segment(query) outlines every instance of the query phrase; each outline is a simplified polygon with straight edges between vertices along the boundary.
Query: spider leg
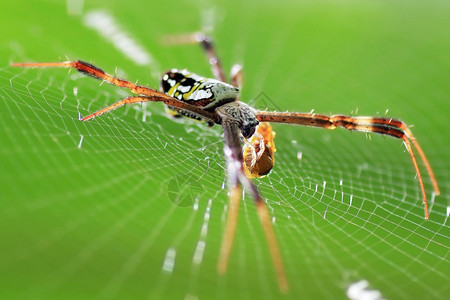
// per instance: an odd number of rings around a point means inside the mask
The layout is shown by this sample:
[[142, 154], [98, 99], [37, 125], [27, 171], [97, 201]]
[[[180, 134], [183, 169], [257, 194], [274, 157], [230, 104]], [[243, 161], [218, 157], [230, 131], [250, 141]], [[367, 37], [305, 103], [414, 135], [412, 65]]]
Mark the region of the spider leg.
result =
[[240, 89], [242, 88], [243, 80], [243, 78], [242, 65], [238, 64], [236, 64], [232, 66], [231, 73], [231, 84], [234, 86], [239, 88]]
[[[196, 33], [195, 36], [195, 41], [201, 43], [201, 45], [208, 57], [212, 68], [213, 73], [216, 79], [223, 82], [227, 82], [225, 74], [220, 60], [216, 51], [213, 43], [211, 38], [206, 35], [202, 33]], [[242, 87], [243, 78], [242, 71], [242, 66], [238, 64], [232, 65], [231, 74], [231, 79], [230, 83], [234, 86], [240, 88]]]
[[226, 77], [219, 58], [217, 54], [213, 45], [212, 39], [206, 35], [200, 32], [196, 33], [176, 35], [170, 36], [164, 38], [164, 42], [167, 44], [185, 44], [200, 43], [205, 52], [207, 56], [213, 72], [215, 78], [223, 82], [227, 82]]
[[97, 111], [81, 119], [81, 121], [85, 121], [98, 116], [102, 114], [110, 111], [122, 106], [126, 104], [138, 103], [149, 102], [163, 102], [167, 105], [178, 107], [182, 109], [187, 110], [197, 115], [206, 121], [212, 123], [216, 122], [214, 114], [206, 111], [200, 108], [178, 100], [169, 96], [162, 94], [165, 97], [160, 97], [159, 95], [145, 96], [134, 96], [123, 99], [115, 103]]
[[355, 117], [340, 115], [329, 116], [310, 113], [292, 113], [270, 112], [258, 111], [256, 112], [258, 121], [285, 123], [334, 129], [338, 127], [342, 127], [346, 129], [365, 132], [372, 132], [384, 135], [392, 136], [403, 140], [410, 156], [419, 181], [420, 188], [422, 193], [425, 212], [425, 218], [428, 219], [428, 208], [425, 190], [422, 178], [411, 144], [415, 147], [425, 166], [430, 177], [436, 195], [441, 194], [433, 172], [429, 163], [422, 149], [410, 130], [404, 122], [390, 118], [376, 117]]
[[211, 38], [201, 33], [197, 33], [196, 36], [196, 41], [201, 43], [202, 48], [203, 48], [207, 55], [209, 59], [209, 62], [212, 68], [213, 73], [216, 79], [217, 79], [223, 82], [227, 82], [227, 80], [220, 60], [216, 52]]
[[222, 119], [222, 126], [224, 130], [225, 147], [224, 152], [227, 163], [229, 185], [231, 190], [230, 195], [230, 202], [225, 235], [223, 240], [221, 253], [218, 268], [219, 273], [225, 273], [232, 245], [237, 222], [238, 211], [238, 207], [240, 199], [240, 192], [239, 183], [242, 185], [255, 201], [257, 212], [263, 228], [269, 248], [274, 267], [277, 275], [278, 283], [279, 287], [282, 292], [287, 292], [289, 289], [279, 248], [273, 228], [268, 210], [256, 187], [251, 180], [244, 174], [242, 147], [241, 148], [239, 125], [237, 122]]
[[13, 63], [12, 66], [17, 67], [59, 67], [74, 68], [83, 74], [88, 75], [97, 79], [105, 81], [117, 86], [124, 88], [128, 88], [132, 93], [148, 96], [152, 96], [156, 94], [163, 94], [152, 89], [144, 86], [137, 85], [129, 81], [117, 78], [111, 75], [106, 73], [101, 69], [89, 63], [78, 60], [78, 61], [55, 62], [45, 63]]
[[225, 274], [227, 270], [228, 262], [231, 251], [232, 246], [234, 239], [238, 217], [239, 205], [241, 197], [241, 190], [237, 176], [234, 180], [229, 177], [230, 194], [229, 195], [229, 204], [228, 208], [227, 221], [221, 248], [219, 261], [218, 266], [218, 272], [221, 274]]
[[110, 83], [117, 86], [130, 89], [134, 93], [139, 94], [144, 96], [128, 97], [102, 109], [81, 119], [83, 121], [85, 121], [117, 108], [123, 105], [140, 102], [163, 102], [167, 105], [180, 108], [189, 111], [210, 123], [217, 123], [215, 115], [196, 106], [187, 103], [147, 87], [137, 85], [125, 80], [117, 78], [106, 73], [102, 70], [88, 63], [80, 61], [70, 61], [66, 62], [40, 63], [13, 63], [12, 66], [19, 67], [72, 67], [85, 74]]
[[[197, 33], [189, 34], [174, 35], [163, 38], [166, 44], [183, 44], [200, 43], [205, 52], [207, 56], [213, 72], [215, 78], [223, 82], [227, 82], [225, 74], [220, 60], [218, 56], [211, 38], [204, 34], [200, 32]], [[243, 78], [242, 71], [242, 66], [238, 64], [232, 65], [231, 74], [231, 79], [230, 83], [234, 86], [238, 88], [242, 87]]]

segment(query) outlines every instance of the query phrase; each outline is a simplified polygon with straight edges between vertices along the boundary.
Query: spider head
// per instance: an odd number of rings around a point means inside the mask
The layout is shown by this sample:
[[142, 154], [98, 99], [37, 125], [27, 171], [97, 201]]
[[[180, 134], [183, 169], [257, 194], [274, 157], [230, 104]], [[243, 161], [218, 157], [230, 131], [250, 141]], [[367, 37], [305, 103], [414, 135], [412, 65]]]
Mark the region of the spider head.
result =
[[255, 132], [256, 126], [260, 123], [257, 119], [253, 108], [244, 103], [240, 101], [232, 101], [234, 102], [227, 103], [220, 106], [216, 109], [217, 114], [219, 115], [222, 122], [226, 121], [231, 122], [235, 122], [239, 124], [239, 128], [242, 135], [246, 138], [250, 138]]
[[259, 123], [259, 121], [255, 119], [250, 119], [252, 120], [243, 120], [243, 121], [240, 127], [241, 133], [247, 140], [249, 138], [255, 133], [256, 127]]

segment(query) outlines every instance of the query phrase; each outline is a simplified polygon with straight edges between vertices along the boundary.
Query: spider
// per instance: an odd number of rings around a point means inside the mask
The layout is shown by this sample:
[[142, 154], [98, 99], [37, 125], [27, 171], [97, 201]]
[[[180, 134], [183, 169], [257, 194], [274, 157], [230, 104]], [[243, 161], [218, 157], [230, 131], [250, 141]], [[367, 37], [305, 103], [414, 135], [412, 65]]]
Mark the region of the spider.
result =
[[[175, 117], [183, 116], [205, 121], [211, 126], [216, 124], [222, 126], [224, 137], [224, 152], [226, 163], [229, 193], [229, 205], [225, 232], [223, 238], [218, 265], [218, 272], [222, 274], [226, 272], [235, 233], [242, 186], [253, 198], [266, 238], [277, 277], [279, 288], [282, 292], [287, 292], [289, 287], [275, 235], [268, 210], [257, 188], [250, 178], [264, 176], [273, 168], [275, 147], [273, 140], [274, 134], [268, 122], [293, 124], [331, 129], [342, 127], [348, 130], [376, 133], [402, 139], [409, 154], [418, 179], [422, 195], [426, 219], [428, 219], [428, 209], [425, 190], [421, 174], [412, 147], [416, 149], [428, 172], [436, 195], [439, 195], [439, 189], [430, 165], [423, 151], [405, 123], [391, 118], [336, 115], [329, 116], [312, 113], [299, 113], [259, 111], [240, 101], [238, 92], [242, 82], [242, 69], [238, 64], [233, 68], [229, 84], [210, 38], [202, 34], [177, 36], [173, 41], [184, 43], [195, 42], [200, 44], [207, 54], [215, 79], [209, 79], [184, 70], [173, 69], [163, 73], [161, 81], [161, 92], [110, 75], [94, 65], [81, 61], [52, 62], [48, 63], [12, 63], [16, 67], [63, 67], [74, 68], [85, 74], [120, 87], [129, 89], [135, 95], [121, 100], [81, 119], [81, 121], [89, 120], [126, 104], [149, 102], [163, 102]], [[245, 145], [243, 151], [242, 141]]]

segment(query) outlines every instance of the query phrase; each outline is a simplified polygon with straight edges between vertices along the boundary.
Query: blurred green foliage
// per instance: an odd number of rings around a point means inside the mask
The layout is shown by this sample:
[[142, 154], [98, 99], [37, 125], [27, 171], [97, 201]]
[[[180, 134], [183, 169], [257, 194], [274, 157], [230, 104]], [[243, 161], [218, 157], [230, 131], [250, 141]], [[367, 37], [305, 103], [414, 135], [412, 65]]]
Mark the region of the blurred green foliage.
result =
[[[245, 83], [241, 99], [256, 99], [263, 91], [273, 104], [283, 110], [341, 114], [382, 115], [389, 109], [388, 115], [416, 125], [413, 130], [429, 158], [442, 190], [433, 205], [430, 221], [424, 221], [420, 195], [409, 158], [395, 139], [350, 134], [342, 130], [332, 132], [277, 125], [277, 166], [269, 177], [257, 181], [270, 207], [292, 291], [285, 298], [344, 298], [348, 284], [365, 278], [388, 299], [443, 299], [449, 293], [449, 248], [446, 209], [449, 203], [450, 133], [448, 125], [449, 101], [450, 5], [444, 1], [240, 1], [190, 2], [98, 1], [86, 2], [80, 11], [68, 8], [82, 1], [39, 1], [1, 2], [0, 71], [0, 255], [0, 298], [11, 299], [209, 298], [281, 298], [262, 231], [250, 200], [242, 204], [237, 236], [227, 275], [218, 276], [216, 267], [224, 225], [224, 207], [227, 202], [226, 191], [221, 189], [224, 175], [220, 130], [196, 124], [183, 125], [166, 118], [160, 105], [140, 109], [125, 108], [83, 124], [77, 118], [125, 96], [114, 88], [60, 69], [25, 70], [8, 67], [11, 62], [80, 59], [92, 62], [109, 72], [125, 73], [128, 80], [158, 88], [158, 79], [149, 65], [139, 66], [82, 22], [86, 11], [104, 10], [116, 19], [121, 28], [152, 54], [161, 71], [171, 68], [185, 68], [210, 77], [209, 67], [199, 46], [165, 46], [160, 39], [168, 35], [198, 31], [210, 27], [227, 71], [234, 62], [244, 64]], [[167, 191], [179, 174], [193, 174], [201, 189], [197, 210], [174, 206]], [[210, 215], [204, 256], [201, 265], [192, 261], [208, 211]], [[173, 273], [162, 270], [169, 249], [177, 250]], [[315, 192], [316, 184], [320, 189], [325, 180], [328, 186], [324, 192]], [[424, 174], [429, 198], [431, 193], [428, 175]], [[146, 122], [141, 122], [146, 108], [150, 114]], [[352, 206], [348, 207], [350, 194], [354, 195]], [[299, 163], [297, 151], [304, 156]]]

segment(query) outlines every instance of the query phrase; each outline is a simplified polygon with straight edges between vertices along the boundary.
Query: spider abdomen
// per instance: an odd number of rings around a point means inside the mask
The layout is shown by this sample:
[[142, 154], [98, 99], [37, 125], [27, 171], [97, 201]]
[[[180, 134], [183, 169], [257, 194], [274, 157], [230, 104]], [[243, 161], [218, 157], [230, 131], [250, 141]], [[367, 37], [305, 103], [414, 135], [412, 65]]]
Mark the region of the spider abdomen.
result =
[[[217, 107], [236, 100], [239, 96], [239, 89], [229, 84], [213, 79], [206, 78], [192, 73], [186, 70], [181, 70], [173, 69], [163, 74], [161, 81], [161, 85], [162, 91], [166, 94], [184, 102], [212, 111]], [[182, 113], [178, 109], [177, 113]]]

